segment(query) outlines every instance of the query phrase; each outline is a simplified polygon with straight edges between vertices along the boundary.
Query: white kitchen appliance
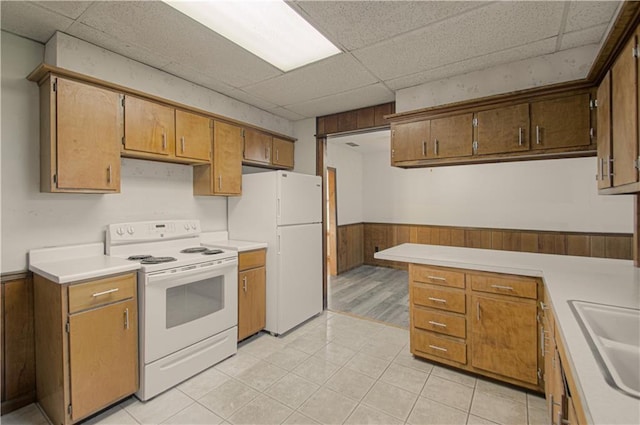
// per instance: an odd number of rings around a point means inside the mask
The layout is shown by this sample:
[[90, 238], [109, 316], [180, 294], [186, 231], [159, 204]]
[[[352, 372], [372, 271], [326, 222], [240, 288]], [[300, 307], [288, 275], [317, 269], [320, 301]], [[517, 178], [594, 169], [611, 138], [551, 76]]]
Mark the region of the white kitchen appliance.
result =
[[322, 185], [320, 177], [284, 171], [275, 171], [243, 175], [243, 196], [228, 199], [228, 230], [230, 239], [263, 241], [268, 243], [266, 269], [267, 276], [266, 313], [266, 330], [276, 335], [282, 334], [322, 311]]
[[208, 249], [200, 245], [200, 224], [198, 220], [168, 220], [112, 224], [106, 228], [106, 250], [108, 255], [142, 262], [138, 272], [140, 379], [140, 388], [136, 395], [140, 400], [147, 400], [232, 355], [237, 352], [237, 252], [229, 250]]

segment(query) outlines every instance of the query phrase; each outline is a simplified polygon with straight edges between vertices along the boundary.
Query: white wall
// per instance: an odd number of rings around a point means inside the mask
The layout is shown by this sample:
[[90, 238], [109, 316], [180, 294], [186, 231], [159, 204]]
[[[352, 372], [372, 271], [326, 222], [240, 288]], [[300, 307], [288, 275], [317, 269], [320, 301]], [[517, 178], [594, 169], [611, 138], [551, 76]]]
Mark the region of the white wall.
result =
[[364, 182], [363, 211], [364, 221], [458, 226], [588, 232], [633, 232], [633, 205], [631, 196], [598, 196], [594, 178], [596, 166], [596, 158], [584, 158], [454, 166], [414, 169], [402, 169], [389, 166], [388, 152], [378, 152], [364, 155], [363, 178]]
[[354, 150], [329, 142], [327, 145], [327, 166], [336, 168], [337, 202], [337, 225], [343, 225], [354, 223], [359, 223], [363, 221], [363, 159], [362, 154]]
[[[25, 77], [44, 60], [44, 49], [42, 45], [2, 31], [1, 99], [2, 104], [1, 127], [2, 241], [1, 272], [25, 270], [27, 266], [26, 254], [29, 249], [40, 247], [103, 241], [105, 225], [125, 221], [156, 219], [199, 218], [205, 231], [227, 230], [226, 197], [194, 197], [192, 190], [192, 170], [190, 166], [129, 159], [122, 159], [122, 178], [121, 193], [108, 195], [70, 194], [46, 194], [39, 191], [39, 100], [37, 84], [27, 81]], [[59, 65], [106, 80], [152, 93], [167, 98], [261, 126], [281, 133], [292, 134], [292, 126], [290, 122], [156, 70], [73, 38], [67, 48], [58, 48], [56, 54]]]
[[316, 175], [316, 140], [315, 136], [316, 128], [316, 120], [313, 118], [297, 121], [293, 123], [293, 136], [298, 139], [295, 143], [294, 160], [294, 171], [300, 173]]

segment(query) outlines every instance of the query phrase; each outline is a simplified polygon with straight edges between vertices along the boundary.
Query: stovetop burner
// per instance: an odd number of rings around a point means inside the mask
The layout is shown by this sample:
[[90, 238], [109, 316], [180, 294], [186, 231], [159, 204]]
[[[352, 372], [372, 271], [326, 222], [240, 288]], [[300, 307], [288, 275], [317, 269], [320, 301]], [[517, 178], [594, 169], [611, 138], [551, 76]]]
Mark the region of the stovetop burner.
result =
[[169, 262], [176, 261], [177, 259], [173, 257], [147, 257], [149, 258], [142, 259], [141, 264], [157, 264]]
[[202, 251], [203, 256], [204, 255], [213, 255], [223, 253], [223, 250], [219, 249], [206, 249], [206, 247], [204, 251]]
[[129, 260], [135, 261], [147, 259], [153, 257], [150, 255], [133, 255], [126, 258]]
[[180, 251], [180, 253], [200, 253], [208, 250], [207, 249], [207, 248], [203, 246], [201, 246], [197, 247], [187, 248]]

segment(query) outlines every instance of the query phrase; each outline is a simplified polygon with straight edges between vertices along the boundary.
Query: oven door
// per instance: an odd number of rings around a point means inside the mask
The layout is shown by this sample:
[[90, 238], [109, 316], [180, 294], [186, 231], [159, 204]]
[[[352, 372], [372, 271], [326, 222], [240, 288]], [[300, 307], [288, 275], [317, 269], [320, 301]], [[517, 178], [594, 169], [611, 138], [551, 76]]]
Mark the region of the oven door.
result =
[[141, 336], [144, 347], [144, 363], [147, 364], [167, 355], [173, 353], [237, 325], [237, 259], [217, 261], [206, 266], [199, 265], [147, 274], [144, 279], [144, 294], [141, 300], [141, 306], [144, 311]]

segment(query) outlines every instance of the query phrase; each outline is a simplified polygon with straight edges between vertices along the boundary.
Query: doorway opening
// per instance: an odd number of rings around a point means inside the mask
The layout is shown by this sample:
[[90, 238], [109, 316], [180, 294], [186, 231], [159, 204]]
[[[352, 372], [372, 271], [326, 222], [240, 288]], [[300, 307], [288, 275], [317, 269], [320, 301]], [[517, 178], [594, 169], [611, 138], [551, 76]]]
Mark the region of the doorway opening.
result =
[[326, 219], [327, 257], [327, 269], [329, 276], [336, 276], [338, 272], [337, 243], [337, 199], [336, 190], [337, 184], [336, 179], [337, 177], [335, 168], [331, 167], [327, 167], [327, 174], [326, 179], [327, 183], [326, 188], [326, 213], [327, 221]]

